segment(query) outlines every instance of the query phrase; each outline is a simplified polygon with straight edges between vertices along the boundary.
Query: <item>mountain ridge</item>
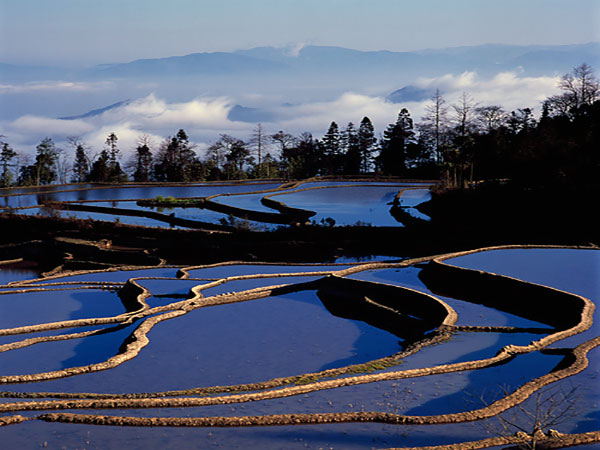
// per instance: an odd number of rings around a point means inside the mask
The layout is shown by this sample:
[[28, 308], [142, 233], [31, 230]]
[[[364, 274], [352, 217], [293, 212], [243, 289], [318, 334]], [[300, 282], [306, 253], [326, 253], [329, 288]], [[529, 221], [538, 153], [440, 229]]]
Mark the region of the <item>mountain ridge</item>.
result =
[[596, 67], [600, 65], [600, 42], [590, 42], [582, 44], [550, 45], [522, 45], [488, 44], [402, 52], [386, 50], [367, 51], [335, 46], [319, 46], [309, 45], [299, 48], [263, 46], [229, 52], [198, 52], [185, 55], [138, 59], [123, 63], [101, 64], [77, 71], [65, 68], [0, 63], [0, 78], [4, 80], [32, 80], [36, 71], [44, 78], [87, 79], [110, 78], [156, 78], [186, 76], [204, 76], [242, 74], [293, 74], [311, 72], [357, 71], [361, 73], [376, 72], [380, 70], [405, 70], [428, 76], [445, 71], [477, 71], [483, 74], [501, 70], [518, 70], [538, 74], [550, 70], [561, 71], [570, 70], [574, 64], [585, 62]]

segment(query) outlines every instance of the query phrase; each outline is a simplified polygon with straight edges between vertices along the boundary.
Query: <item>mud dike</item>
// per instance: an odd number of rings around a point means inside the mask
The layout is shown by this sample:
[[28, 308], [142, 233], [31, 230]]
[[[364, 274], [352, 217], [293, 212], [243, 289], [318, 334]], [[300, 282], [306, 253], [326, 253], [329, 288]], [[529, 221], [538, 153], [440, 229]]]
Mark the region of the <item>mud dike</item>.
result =
[[[121, 327], [135, 325], [135, 329], [122, 344], [117, 354], [97, 363], [55, 370], [12, 375], [0, 374], [0, 385], [48, 381], [114, 369], [137, 357], [151, 342], [151, 330], [162, 322], [178, 319], [193, 311], [212, 306], [254, 301], [288, 293], [315, 291], [325, 306], [336, 316], [357, 319], [395, 334], [404, 340], [403, 350], [398, 353], [364, 363], [244, 384], [207, 386], [160, 392], [139, 392], [122, 394], [55, 392], [1, 392], [0, 427], [34, 420], [52, 422], [141, 427], [239, 427], [370, 422], [403, 425], [455, 424], [489, 419], [521, 404], [547, 386], [582, 372], [588, 365], [587, 353], [600, 344], [600, 337], [596, 336], [572, 348], [560, 349], [564, 360], [551, 371], [524, 383], [488, 405], [462, 412], [422, 416], [412, 416], [380, 411], [295, 413], [237, 416], [177, 417], [138, 417], [122, 415], [123, 409], [194, 408], [216, 405], [230, 405], [301, 396], [312, 393], [393, 380], [402, 380], [486, 369], [533, 352], [544, 352], [551, 345], [586, 331], [592, 326], [594, 305], [589, 299], [567, 292], [501, 275], [455, 267], [444, 260], [474, 252], [522, 247], [490, 248], [394, 262], [375, 262], [335, 268], [331, 264], [322, 270], [312, 263], [309, 271], [237, 275], [221, 278], [193, 278], [192, 272], [218, 267], [246, 265], [267, 266], [267, 263], [232, 262], [207, 266], [172, 267], [175, 277], [120, 277], [127, 281], [72, 281], [83, 274], [87, 279], [102, 278], [111, 273], [127, 275], [126, 271], [109, 270], [63, 273], [36, 280], [16, 281], [0, 287], [1, 297], [70, 290], [85, 292], [104, 290], [118, 295], [126, 312], [106, 317], [92, 317], [41, 323], [31, 323], [0, 330], [0, 337], [12, 337], [0, 346], [0, 353], [18, 351], [36, 345], [86, 338], [106, 332], [105, 326]], [[548, 328], [530, 329], [457, 324], [458, 315], [450, 305], [437, 296], [400, 286], [358, 280], [351, 277], [362, 272], [412, 267], [416, 264], [424, 266], [420, 278], [433, 293], [497, 309], [545, 324]], [[401, 362], [429, 346], [443, 345], [457, 332], [527, 332], [543, 336], [524, 345], [506, 345], [492, 357], [427, 367], [398, 370]], [[193, 285], [183, 299], [153, 308], [147, 301], [153, 294], [143, 283], [153, 280], [184, 281]], [[600, 441], [600, 431], [570, 435], [554, 432], [537, 436], [537, 448], [554, 448]], [[427, 448], [436, 449], [469, 449], [528, 443], [533, 436], [518, 435]], [[263, 287], [205, 296], [206, 290], [245, 280], [265, 280]], [[289, 282], [295, 277], [312, 277], [313, 281]], [[101, 413], [118, 409], [119, 415]], [[275, 264], [298, 268], [294, 264]]]

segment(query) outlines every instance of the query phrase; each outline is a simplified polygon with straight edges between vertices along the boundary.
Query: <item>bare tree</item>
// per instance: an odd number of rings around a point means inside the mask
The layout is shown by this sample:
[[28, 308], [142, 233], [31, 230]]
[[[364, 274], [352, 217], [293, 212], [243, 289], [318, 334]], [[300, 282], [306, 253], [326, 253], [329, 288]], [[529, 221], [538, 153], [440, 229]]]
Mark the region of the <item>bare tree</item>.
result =
[[[546, 389], [539, 391], [535, 396], [511, 409], [481, 423], [490, 433], [499, 436], [512, 436], [516, 435], [522, 438], [524, 442], [517, 447], [526, 450], [535, 450], [539, 441], [557, 434], [551, 427], [555, 427], [568, 420], [577, 416], [576, 406], [577, 398], [575, 394], [577, 388], [572, 386], [567, 390], [562, 388]], [[508, 389], [504, 388], [504, 394], [509, 395]], [[482, 399], [483, 403], [487, 405], [486, 401]]]
[[588, 64], [584, 63], [573, 69], [573, 71], [564, 75], [559, 83], [559, 87], [572, 99], [574, 107], [578, 107], [584, 104], [591, 104], [598, 98], [600, 91], [600, 84], [598, 80], [594, 75], [593, 70]]
[[431, 98], [431, 103], [425, 107], [426, 114], [422, 118], [422, 122], [418, 127], [420, 133], [425, 135], [428, 141], [432, 143], [437, 163], [441, 163], [443, 159], [443, 149], [447, 134], [448, 124], [448, 107], [438, 88], [435, 93]]
[[495, 105], [490, 105], [476, 108], [477, 119], [487, 131], [489, 133], [494, 130], [498, 128], [505, 122], [507, 117], [506, 113], [501, 106]]
[[558, 86], [563, 92], [563, 94], [549, 97], [546, 103], [547, 106], [558, 115], [568, 115], [570, 111], [583, 105], [589, 105], [595, 102], [600, 96], [600, 82], [594, 74], [593, 69], [588, 64], [584, 63], [562, 76]]
[[454, 112], [453, 117], [453, 121], [455, 125], [455, 130], [458, 136], [464, 138], [476, 130], [476, 111], [478, 107], [478, 104], [469, 93], [463, 92], [458, 102], [452, 105], [452, 108]]
[[265, 130], [262, 124], [258, 123], [254, 129], [251, 138], [248, 143], [251, 147], [256, 150], [257, 156], [257, 165], [260, 167], [262, 161], [262, 157], [263, 153], [266, 149], [269, 142], [269, 137], [265, 134]]

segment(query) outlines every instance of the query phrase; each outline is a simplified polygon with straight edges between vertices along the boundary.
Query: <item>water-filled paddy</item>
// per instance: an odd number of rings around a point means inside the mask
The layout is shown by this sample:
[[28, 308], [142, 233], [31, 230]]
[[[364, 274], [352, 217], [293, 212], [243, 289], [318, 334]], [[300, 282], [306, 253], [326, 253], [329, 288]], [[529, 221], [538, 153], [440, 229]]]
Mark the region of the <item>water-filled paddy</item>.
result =
[[[110, 370], [45, 382], [3, 385], [5, 391], [105, 392], [145, 392], [251, 382], [359, 364], [396, 353], [402, 349], [400, 338], [360, 321], [331, 316], [313, 290], [302, 290], [248, 301], [196, 309], [184, 315], [158, 324], [147, 334], [150, 342], [135, 358]], [[86, 411], [91, 413], [147, 417], [245, 416], [258, 414], [350, 412], [371, 411], [425, 415], [460, 412], [473, 408], [472, 402], [483, 395], [488, 402], [500, 397], [504, 388], [510, 391], [553, 370], [563, 356], [535, 351], [489, 367], [400, 380], [390, 380], [311, 392], [287, 398], [198, 408], [165, 408]], [[379, 448], [450, 443], [487, 437], [485, 429], [474, 423], [428, 426], [403, 426], [379, 424], [344, 424], [290, 427], [165, 429], [102, 427], [83, 425], [49, 424], [35, 421], [4, 428], [7, 443], [33, 448], [57, 438], [64, 444], [76, 446], [85, 441], [102, 443], [102, 447], [130, 445], [134, 448], [159, 448], [166, 446], [189, 448], [217, 445], [227, 447], [300, 448], [306, 446], [344, 448]], [[513, 250], [486, 252], [446, 261], [452, 264], [465, 264], [468, 257], [491, 258], [468, 262], [470, 268], [496, 272], [582, 294], [595, 301], [600, 297], [593, 272], [599, 252], [589, 251], [532, 249], [521, 258]], [[384, 373], [492, 358], [505, 345], [525, 346], [545, 335], [521, 331], [513, 334], [491, 329], [487, 331], [454, 331], [447, 339], [373, 372], [359, 370], [359, 375]], [[212, 279], [255, 274], [299, 273], [299, 277], [277, 277], [232, 281], [205, 292], [206, 296], [270, 285], [312, 281], [316, 276], [302, 276], [303, 272], [341, 270], [353, 264], [320, 266], [236, 265], [188, 269], [191, 278]], [[555, 385], [579, 384], [586, 397], [578, 403], [578, 415], [558, 427], [563, 433], [598, 429], [596, 380], [598, 374], [597, 349], [590, 352], [590, 368]], [[196, 281], [175, 279], [176, 268], [158, 269], [110, 272], [67, 277], [63, 280], [122, 282], [133, 277], [170, 277], [166, 280], [139, 280], [154, 294], [185, 294]], [[439, 297], [458, 313], [457, 325], [508, 326], [523, 328], [549, 328], [544, 324], [463, 300]], [[53, 350], [62, 365], [71, 366], [109, 356], [131, 330], [124, 331], [98, 346], [90, 337]], [[422, 266], [359, 271], [350, 278], [407, 287], [430, 294], [419, 276]], [[589, 331], [552, 345], [555, 349], [598, 336], [597, 321]], [[25, 367], [32, 368], [36, 353], [52, 343], [30, 347]], [[11, 370], [0, 375], [18, 373], [19, 351], [11, 351]], [[170, 300], [161, 298], [162, 305]]]
[[[55, 210], [42, 205], [50, 202], [68, 202], [95, 207], [128, 209], [136, 211], [156, 211], [179, 218], [214, 224], [231, 223], [228, 214], [199, 208], [155, 208], [139, 206], [136, 200], [153, 199], [157, 196], [179, 198], [208, 197], [217, 203], [260, 213], [278, 214], [275, 210], [262, 204], [261, 200], [266, 197], [283, 202], [289, 206], [316, 212], [312, 222], [319, 224], [345, 226], [349, 225], [402, 226], [390, 213], [390, 209], [398, 192], [402, 191], [401, 202], [415, 216], [427, 218], [412, 207], [429, 199], [429, 184], [425, 182], [416, 182], [318, 181], [298, 184], [293, 187], [276, 182], [247, 181], [235, 183], [202, 183], [182, 185], [132, 185], [109, 186], [84, 184], [80, 185], [48, 186], [0, 191], [0, 207], [17, 214], [30, 215], [56, 216], [107, 221], [117, 221], [124, 224], [154, 227], [170, 227], [168, 220], [162, 221], [156, 218], [131, 216], [117, 211], [98, 212]], [[249, 220], [247, 225], [258, 230], [274, 230], [277, 225]]]
[[281, 202], [291, 207], [313, 211], [318, 213], [310, 219], [318, 223], [329, 218], [333, 219], [336, 225], [353, 225], [358, 224], [377, 226], [402, 226], [389, 212], [394, 199], [400, 188], [388, 186], [339, 186], [331, 187], [315, 188], [270, 196], [269, 198]]

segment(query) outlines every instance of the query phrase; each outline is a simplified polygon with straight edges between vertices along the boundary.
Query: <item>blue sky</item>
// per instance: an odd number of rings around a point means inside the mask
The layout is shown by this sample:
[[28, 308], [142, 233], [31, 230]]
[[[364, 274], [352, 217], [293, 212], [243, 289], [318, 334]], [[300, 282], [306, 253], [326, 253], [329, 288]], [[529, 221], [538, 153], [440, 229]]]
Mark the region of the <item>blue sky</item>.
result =
[[281, 46], [297, 44], [333, 45], [364, 50], [384, 49], [397, 51], [493, 43], [522, 44], [566, 44], [600, 41], [600, 0], [423, 0], [417, 1], [385, 0], [172, 0], [168, 2], [161, 0], [0, 0], [0, 62], [36, 64], [92, 64], [211, 51], [228, 51], [266, 45]]

